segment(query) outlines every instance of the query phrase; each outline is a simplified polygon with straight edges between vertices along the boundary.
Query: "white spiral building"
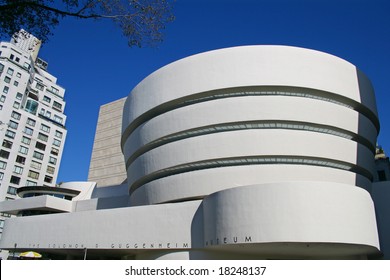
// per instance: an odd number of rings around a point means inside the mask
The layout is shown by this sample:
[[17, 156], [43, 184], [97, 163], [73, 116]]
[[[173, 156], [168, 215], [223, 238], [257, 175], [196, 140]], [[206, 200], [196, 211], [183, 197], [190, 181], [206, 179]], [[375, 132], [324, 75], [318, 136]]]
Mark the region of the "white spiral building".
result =
[[[380, 253], [374, 205], [369, 192], [375, 175], [374, 154], [379, 125], [373, 88], [365, 75], [349, 62], [325, 53], [296, 47], [278, 46], [245, 46], [212, 51], [192, 56], [172, 63], [154, 72], [134, 88], [124, 105], [121, 144], [126, 166], [128, 187], [121, 205], [108, 207], [116, 200], [113, 194], [103, 211], [83, 211], [98, 209], [105, 203], [78, 201], [75, 213], [56, 216], [68, 232], [64, 242], [41, 240], [16, 240], [14, 236], [20, 223], [9, 223], [9, 233], [3, 247], [18, 242], [22, 248], [27, 248], [25, 244], [39, 244], [41, 250], [53, 251], [63, 244], [68, 251], [81, 244], [91, 252], [116, 254], [139, 259], [176, 258], [203, 259], [274, 258], [283, 259], [287, 258], [332, 259], [377, 257]], [[42, 218], [33, 222], [44, 228], [51, 222], [49, 236], [56, 236], [55, 218]], [[79, 225], [86, 225], [89, 232], [96, 233], [86, 237]]]

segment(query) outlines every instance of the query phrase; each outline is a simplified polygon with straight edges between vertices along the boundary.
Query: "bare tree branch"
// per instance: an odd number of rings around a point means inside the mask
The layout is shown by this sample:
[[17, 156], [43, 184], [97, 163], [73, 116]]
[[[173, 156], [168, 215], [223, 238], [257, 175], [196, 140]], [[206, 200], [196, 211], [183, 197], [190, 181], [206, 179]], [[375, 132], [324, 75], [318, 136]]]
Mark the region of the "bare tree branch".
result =
[[45, 42], [51, 34], [51, 30], [59, 23], [60, 18], [71, 17], [82, 19], [111, 19], [121, 28], [123, 35], [127, 37], [129, 46], [134, 46], [153, 45], [162, 41], [162, 31], [167, 23], [171, 22], [174, 18], [172, 14], [172, 3], [174, 0], [73, 0], [61, 0], [63, 5], [59, 5], [57, 0], [55, 4], [53, 0], [0, 0], [0, 35], [8, 35], [10, 36], [21, 28], [25, 28], [39, 37]]

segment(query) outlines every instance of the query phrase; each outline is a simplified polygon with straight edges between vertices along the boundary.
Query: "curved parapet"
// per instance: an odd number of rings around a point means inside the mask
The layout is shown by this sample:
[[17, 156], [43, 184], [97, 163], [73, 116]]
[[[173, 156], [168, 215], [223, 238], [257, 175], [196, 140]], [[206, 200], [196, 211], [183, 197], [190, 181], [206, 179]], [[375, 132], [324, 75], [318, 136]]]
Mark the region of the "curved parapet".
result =
[[214, 192], [233, 187], [253, 184], [303, 180], [328, 181], [370, 189], [373, 176], [374, 154], [376, 139], [379, 129], [374, 93], [369, 80], [349, 62], [328, 54], [301, 48], [281, 46], [247, 46], [212, 51], [189, 57], [163, 67], [146, 78], [131, 92], [124, 106], [122, 134], [122, 148], [125, 158], [129, 189], [134, 205], [152, 204], [202, 198]]
[[229, 250], [242, 253], [263, 254], [268, 258], [341, 258], [363, 256], [379, 254], [379, 243], [376, 224], [374, 205], [369, 194], [362, 189], [338, 183], [308, 182], [296, 182], [292, 183], [274, 183], [234, 188], [215, 193], [205, 198], [203, 202], [204, 220], [204, 237], [205, 247], [216, 250]]

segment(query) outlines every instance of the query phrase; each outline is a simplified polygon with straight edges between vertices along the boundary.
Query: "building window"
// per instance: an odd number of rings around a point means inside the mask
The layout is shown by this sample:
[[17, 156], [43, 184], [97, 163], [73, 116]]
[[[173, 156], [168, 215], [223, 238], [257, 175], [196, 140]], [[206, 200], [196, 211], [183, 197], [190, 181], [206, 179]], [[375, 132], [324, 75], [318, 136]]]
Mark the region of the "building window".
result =
[[43, 101], [44, 101], [48, 103], [52, 102], [51, 101], [51, 99], [49, 97], [45, 96], [43, 97]]
[[12, 195], [16, 195], [17, 189], [17, 188], [10, 186], [9, 185], [7, 192], [7, 193]]
[[24, 146], [20, 146], [19, 151], [21, 154], [27, 154], [28, 152], [28, 148]]
[[4, 176], [4, 173], [2, 172], [0, 172], [0, 180], [2, 180]]
[[15, 132], [8, 130], [7, 130], [5, 134], [5, 136], [10, 137], [8, 138], [14, 139], [15, 135], [16, 135]]
[[2, 144], [3, 147], [11, 149], [9, 148], [12, 148], [12, 144], [14, 144], [10, 141], [6, 140], [4, 140]]
[[26, 182], [26, 186], [37, 186], [37, 183], [33, 181], [27, 180]]
[[30, 118], [27, 119], [27, 124], [34, 127], [36, 123], [36, 121]]
[[54, 101], [53, 104], [53, 108], [59, 111], [62, 111], [62, 104], [58, 102]]
[[9, 87], [8, 86], [4, 86], [3, 91], [3, 93], [7, 94], [9, 90]]
[[63, 133], [57, 130], [55, 132], [55, 137], [57, 137], [61, 139], [63, 135]]
[[45, 151], [46, 145], [42, 143], [37, 141], [36, 144], [35, 148], [36, 147], [38, 149]]
[[10, 121], [8, 125], [9, 127], [13, 129], [17, 129], [18, 127], [18, 123], [14, 122], [15, 121]]
[[63, 119], [60, 117], [56, 115], [54, 115], [54, 121], [61, 124], [63, 123]]
[[59, 147], [61, 145], [61, 141], [60, 141], [56, 139], [53, 140], [53, 145]]
[[52, 86], [50, 91], [53, 93], [58, 95], [59, 91], [57, 88], [53, 87]]
[[8, 74], [12, 76], [14, 72], [15, 71], [11, 68], [8, 68], [7, 73]]
[[50, 118], [51, 118], [51, 112], [50, 111], [46, 111], [45, 116], [45, 117]]
[[16, 162], [24, 165], [26, 160], [26, 158], [22, 156], [18, 155], [17, 154], [16, 161]]
[[59, 150], [53, 147], [51, 150], [51, 154], [58, 156], [59, 152]]
[[50, 174], [54, 174], [55, 170], [55, 168], [51, 166], [48, 166], [47, 169], [47, 173]]
[[33, 129], [29, 128], [30, 127], [25, 127], [24, 132], [25, 133], [28, 135], [32, 135], [33, 133]]
[[14, 118], [16, 120], [20, 120], [20, 114], [15, 112], [16, 111], [12, 111], [11, 116], [11, 118]]
[[47, 142], [48, 138], [48, 136], [44, 134], [40, 133], [38, 135], [38, 139], [42, 140], [43, 141]]
[[14, 169], [14, 173], [18, 174], [22, 174], [23, 172], [23, 167], [17, 166], [15, 166]]
[[44, 179], [44, 182], [48, 183], [52, 183], [53, 179], [53, 177], [49, 176], [46, 175]]
[[42, 164], [36, 161], [32, 161], [31, 163], [31, 167], [35, 169], [40, 170], [42, 165]]
[[57, 159], [53, 157], [50, 156], [49, 159], [49, 163], [55, 165], [57, 163]]
[[18, 185], [20, 182], [20, 177], [15, 176], [11, 176], [10, 183]]
[[16, 76], [19, 78], [21, 78], [21, 73], [19, 71]]
[[12, 79], [7, 76], [5, 76], [4, 80], [6, 83], [10, 83], [11, 80]]
[[36, 86], [37, 89], [43, 91], [44, 89], [44, 85], [39, 83], [37, 83]]
[[3, 158], [8, 159], [9, 157], [10, 152], [9, 154], [9, 152], [4, 150], [0, 150], [0, 157]]
[[27, 137], [23, 136], [22, 139], [22, 143], [29, 145], [31, 141], [31, 139]]
[[18, 100], [22, 100], [23, 95], [22, 94], [18, 92], [16, 96], [17, 101]]
[[50, 127], [43, 124], [41, 124], [41, 130], [45, 132], [49, 132], [48, 133], [50, 132]]
[[3, 102], [4, 103], [6, 99], [6, 96], [2, 95], [0, 98], [0, 102]]
[[29, 99], [28, 99], [26, 103], [25, 110], [26, 111], [30, 113], [35, 115], [37, 111], [38, 107], [38, 103], [36, 101]]
[[39, 173], [34, 171], [29, 170], [28, 177], [29, 177], [33, 179], [38, 179], [39, 177]]
[[6, 170], [7, 163], [3, 161], [0, 161], [0, 169], [4, 170], [5, 168]]
[[14, 81], [14, 86], [18, 86], [19, 82], [18, 81]]
[[20, 105], [20, 103], [15, 101], [13, 105], [13, 108], [18, 109], [19, 109]]
[[37, 159], [42, 160], [44, 156], [45, 155], [39, 152], [35, 151], [34, 150], [33, 157]]

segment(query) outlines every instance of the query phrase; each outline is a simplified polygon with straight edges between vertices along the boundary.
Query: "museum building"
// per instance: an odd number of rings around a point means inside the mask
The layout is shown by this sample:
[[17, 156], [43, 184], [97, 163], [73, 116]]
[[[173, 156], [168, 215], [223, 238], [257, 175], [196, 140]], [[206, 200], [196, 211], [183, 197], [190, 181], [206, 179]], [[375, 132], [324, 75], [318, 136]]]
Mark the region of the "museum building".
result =
[[[382, 169], [380, 174], [375, 159], [379, 122], [373, 88], [368, 78], [351, 63], [329, 54], [297, 47], [263, 45], [235, 47], [201, 53], [172, 63], [149, 75], [132, 90], [127, 99], [115, 104], [123, 107], [121, 136], [111, 144], [122, 148], [124, 169], [116, 186], [99, 184], [99, 166], [94, 166], [94, 182], [68, 182], [56, 188], [19, 188], [20, 199], [0, 203], [0, 211], [20, 216], [6, 220], [0, 248], [15, 252], [35, 249], [51, 258], [130, 259], [355, 259], [386, 258], [389, 229], [384, 226], [378, 228], [378, 222], [387, 220], [389, 209], [382, 200], [390, 197], [390, 184]], [[102, 173], [109, 175], [111, 162]], [[127, 179], [123, 184], [123, 173]]]

